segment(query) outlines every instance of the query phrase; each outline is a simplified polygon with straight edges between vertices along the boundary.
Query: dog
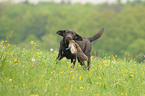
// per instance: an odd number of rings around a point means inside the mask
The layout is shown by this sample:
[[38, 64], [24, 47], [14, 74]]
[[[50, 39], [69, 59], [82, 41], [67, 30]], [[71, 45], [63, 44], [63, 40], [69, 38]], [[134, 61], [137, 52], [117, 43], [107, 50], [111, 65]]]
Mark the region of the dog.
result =
[[102, 28], [97, 34], [91, 37], [87, 38], [83, 37], [78, 34], [73, 30], [72, 29], [68, 29], [58, 30], [56, 33], [64, 38], [60, 41], [60, 46], [58, 55], [56, 59], [57, 61], [62, 59], [64, 57], [68, 58], [66, 59], [71, 59], [71, 63], [73, 63], [73, 67], [75, 66], [76, 60], [77, 58], [78, 60], [78, 62], [82, 65], [84, 65], [81, 61], [76, 55], [77, 54], [72, 54], [69, 47], [69, 42], [72, 40], [74, 40], [80, 47], [84, 53], [88, 58], [87, 63], [87, 70], [91, 69], [90, 68], [91, 59], [90, 61], [91, 53], [91, 42], [92, 42], [98, 39], [99, 38], [100, 38], [104, 31], [104, 28]]

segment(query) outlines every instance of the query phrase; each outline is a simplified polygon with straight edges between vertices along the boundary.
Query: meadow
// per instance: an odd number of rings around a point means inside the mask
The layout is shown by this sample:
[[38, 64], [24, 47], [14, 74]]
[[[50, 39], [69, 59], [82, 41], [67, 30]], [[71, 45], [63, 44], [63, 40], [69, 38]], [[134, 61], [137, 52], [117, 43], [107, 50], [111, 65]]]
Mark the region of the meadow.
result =
[[53, 50], [48, 51], [42, 50], [37, 48], [38, 44], [36, 42], [32, 42], [28, 45], [32, 48], [28, 49], [9, 44], [8, 41], [1, 41], [0, 44], [0, 96], [145, 96], [145, 63], [138, 63], [130, 58], [120, 58], [116, 55], [108, 56], [107, 55], [102, 58], [97, 57], [93, 56], [91, 58], [91, 66], [90, 71], [85, 71], [77, 62], [74, 69], [72, 69], [72, 65], [69, 60], [65, 59], [65, 58], [56, 64], [55, 60], [58, 52]]

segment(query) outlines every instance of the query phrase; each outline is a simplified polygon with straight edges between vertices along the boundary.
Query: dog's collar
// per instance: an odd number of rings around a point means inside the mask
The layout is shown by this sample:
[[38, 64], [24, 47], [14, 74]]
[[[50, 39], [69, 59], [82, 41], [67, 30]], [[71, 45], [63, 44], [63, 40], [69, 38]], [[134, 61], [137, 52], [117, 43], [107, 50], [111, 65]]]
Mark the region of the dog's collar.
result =
[[71, 48], [67, 48], [64, 50], [69, 50]]

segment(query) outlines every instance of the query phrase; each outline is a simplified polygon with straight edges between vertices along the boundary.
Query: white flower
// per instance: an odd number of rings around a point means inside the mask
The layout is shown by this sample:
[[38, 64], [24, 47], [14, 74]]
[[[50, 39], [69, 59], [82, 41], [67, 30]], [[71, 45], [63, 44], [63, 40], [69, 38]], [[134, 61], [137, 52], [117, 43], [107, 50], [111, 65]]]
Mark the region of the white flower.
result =
[[35, 43], [33, 42], [35, 41], [31, 41], [31, 44]]
[[35, 60], [36, 59], [32, 59], [33, 63]]
[[9, 79], [10, 83], [12, 80], [13, 79]]
[[52, 47], [50, 50], [50, 51], [54, 51]]

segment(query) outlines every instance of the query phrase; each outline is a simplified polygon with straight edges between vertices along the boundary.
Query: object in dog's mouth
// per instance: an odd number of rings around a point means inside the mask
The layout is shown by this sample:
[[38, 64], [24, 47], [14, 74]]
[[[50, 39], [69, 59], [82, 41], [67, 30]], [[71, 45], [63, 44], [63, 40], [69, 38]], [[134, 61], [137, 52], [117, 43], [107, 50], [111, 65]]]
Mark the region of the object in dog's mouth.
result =
[[69, 47], [72, 54], [76, 54], [78, 58], [82, 61], [88, 60], [88, 58], [83, 52], [78, 44], [73, 40], [72, 39], [69, 43]]
[[72, 54], [76, 54], [77, 52], [77, 50], [73, 40], [69, 42], [69, 47]]

